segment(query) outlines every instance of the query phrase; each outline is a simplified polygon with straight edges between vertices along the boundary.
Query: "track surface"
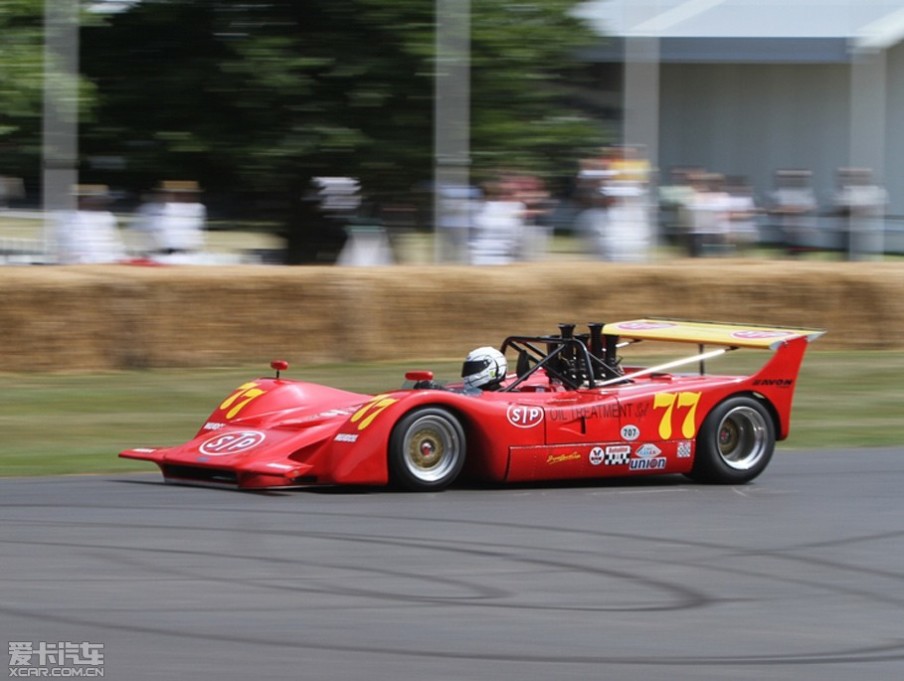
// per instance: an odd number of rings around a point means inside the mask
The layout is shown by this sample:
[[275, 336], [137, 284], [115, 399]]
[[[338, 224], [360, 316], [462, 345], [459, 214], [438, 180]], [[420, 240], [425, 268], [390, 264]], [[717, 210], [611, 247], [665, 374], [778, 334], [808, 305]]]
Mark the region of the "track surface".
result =
[[904, 679], [904, 449], [824, 452], [780, 452], [761, 479], [745, 487], [705, 487], [674, 478], [614, 484], [457, 489], [440, 494], [415, 495], [372, 491], [333, 491], [254, 494], [163, 485], [156, 474], [0, 481], [0, 641], [103, 642], [106, 679], [208, 679], [513, 680], [610, 679], [667, 680], [790, 679], [797, 680]]

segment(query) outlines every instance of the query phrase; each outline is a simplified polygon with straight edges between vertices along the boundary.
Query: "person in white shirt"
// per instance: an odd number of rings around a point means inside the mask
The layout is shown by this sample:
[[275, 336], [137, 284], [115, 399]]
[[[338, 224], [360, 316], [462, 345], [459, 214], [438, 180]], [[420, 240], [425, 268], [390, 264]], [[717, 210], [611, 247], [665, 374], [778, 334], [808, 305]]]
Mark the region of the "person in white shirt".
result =
[[505, 179], [487, 185], [486, 198], [475, 216], [475, 231], [471, 246], [471, 265], [488, 265], [507, 264], [514, 261], [523, 235], [526, 207], [518, 198], [515, 189], [510, 181]]
[[204, 248], [204, 231], [206, 223], [206, 209], [199, 199], [200, 189], [195, 181], [164, 181], [157, 190], [157, 200], [145, 204], [140, 211], [140, 220], [137, 228], [147, 232], [158, 254], [167, 256], [196, 253]]
[[74, 189], [77, 205], [75, 210], [62, 212], [56, 215], [55, 224], [55, 237], [57, 252], [57, 259], [60, 264], [92, 264], [120, 262], [126, 258], [126, 252], [120, 236], [116, 217], [108, 208], [110, 198], [108, 188], [104, 185], [79, 185]]

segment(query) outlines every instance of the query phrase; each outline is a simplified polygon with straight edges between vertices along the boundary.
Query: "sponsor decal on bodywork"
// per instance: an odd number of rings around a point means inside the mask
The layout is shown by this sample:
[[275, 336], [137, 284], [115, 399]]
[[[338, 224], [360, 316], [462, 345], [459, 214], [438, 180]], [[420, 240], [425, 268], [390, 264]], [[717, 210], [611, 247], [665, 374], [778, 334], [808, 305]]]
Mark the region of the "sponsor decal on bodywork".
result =
[[354, 443], [358, 440], [358, 433], [338, 433], [334, 439], [335, 442]]
[[[600, 404], [553, 408], [548, 410], [549, 420], [554, 421], [568, 422], [583, 418], [588, 419], [604, 419], [609, 418], [613, 419], [631, 417], [635, 406], [631, 404], [623, 405], [616, 402], [609, 402]], [[645, 408], [640, 414], [632, 415], [641, 418], [646, 414]]]
[[551, 454], [547, 456], [546, 463], [549, 465], [559, 464], [579, 460], [583, 457], [576, 451], [565, 454]]
[[692, 443], [689, 441], [682, 441], [677, 443], [677, 458], [690, 458], [692, 453]]
[[640, 429], [635, 425], [626, 425], [621, 428], [621, 432], [620, 432], [622, 439], [630, 442], [638, 439], [640, 435]]
[[753, 383], [754, 386], [769, 386], [783, 388], [788, 388], [792, 387], [794, 383], [794, 379], [787, 379], [777, 378], [775, 379], [756, 379]]
[[217, 435], [205, 441], [199, 448], [200, 453], [209, 456], [222, 456], [235, 454], [247, 451], [263, 443], [267, 436], [259, 431], [237, 431]]
[[526, 429], [534, 427], [542, 423], [544, 419], [544, 412], [542, 408], [538, 406], [510, 405], [507, 410], [507, 419], [513, 426]]
[[623, 465], [629, 462], [631, 450], [631, 445], [613, 445], [608, 447], [607, 445], [604, 456], [604, 462], [607, 466], [614, 465]]
[[660, 470], [666, 468], [666, 458], [659, 456], [663, 451], [657, 446], [651, 443], [645, 443], [637, 448], [634, 453], [636, 458], [631, 458], [629, 462], [629, 470]]
[[225, 419], [230, 420], [236, 417], [250, 402], [267, 393], [265, 390], [259, 388], [257, 383], [253, 382], [249, 382], [240, 386], [228, 397], [219, 405], [219, 410], [225, 411]]
[[685, 438], [693, 438], [696, 433], [696, 412], [703, 392], [680, 392], [678, 393], [659, 393], [654, 396], [653, 409], [663, 409], [663, 414], [659, 424], [659, 433], [660, 439], [665, 440], [671, 439], [674, 428], [680, 425], [681, 435]]
[[793, 332], [776, 330], [757, 330], [752, 329], [748, 330], [742, 330], [731, 333], [732, 338], [751, 340], [759, 340], [785, 337], [795, 335]]
[[614, 328], [619, 329], [633, 331], [639, 331], [665, 329], [676, 327], [677, 323], [646, 321], [638, 321], [636, 322], [628, 322], [616, 324]]
[[594, 447], [589, 454], [589, 461], [592, 465], [597, 466], [603, 464], [607, 466], [620, 465], [627, 464], [630, 458], [631, 450], [631, 445], [611, 445], [604, 448], [600, 447]]
[[642, 458], [650, 458], [655, 457], [662, 453], [662, 450], [653, 444], [648, 443], [640, 446], [635, 452], [635, 456]]
[[657, 458], [639, 459], [631, 459], [629, 463], [629, 470], [663, 470], [666, 466], [666, 459], [662, 457], [655, 457]]
[[376, 396], [369, 402], [355, 412], [349, 420], [353, 423], [357, 423], [357, 427], [359, 431], [366, 429], [386, 408], [398, 401], [397, 399], [389, 397], [384, 394]]

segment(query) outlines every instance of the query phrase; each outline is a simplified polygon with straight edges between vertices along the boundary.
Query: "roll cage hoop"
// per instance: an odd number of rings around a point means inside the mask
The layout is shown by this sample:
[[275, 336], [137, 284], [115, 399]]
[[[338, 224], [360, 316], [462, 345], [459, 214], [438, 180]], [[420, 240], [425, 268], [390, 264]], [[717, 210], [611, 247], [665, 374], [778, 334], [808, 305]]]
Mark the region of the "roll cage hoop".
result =
[[560, 334], [541, 336], [511, 336], [505, 339], [500, 349], [503, 354], [510, 349], [517, 354], [516, 380], [503, 388], [501, 392], [514, 391], [531, 376], [544, 368], [549, 378], [559, 380], [566, 388], [574, 390], [584, 386], [595, 388], [600, 381], [618, 381], [622, 375], [617, 359], [618, 336], [602, 335], [603, 323], [590, 323], [589, 333], [574, 335], [575, 324], [559, 324]]
[[616, 355], [619, 348], [638, 342], [643, 339], [633, 339], [621, 342], [619, 336], [602, 332], [603, 323], [590, 323], [589, 333], [574, 335], [575, 324], [559, 324], [561, 334], [542, 336], [511, 336], [505, 339], [500, 349], [503, 354], [510, 349], [517, 353], [516, 380], [502, 388], [500, 392], [514, 391], [531, 376], [541, 369], [545, 369], [549, 379], [558, 380], [568, 389], [573, 390], [584, 387], [592, 389], [616, 384], [698, 362], [701, 376], [705, 373], [705, 361], [736, 350], [739, 346], [724, 346], [706, 352], [703, 343], [698, 344], [699, 350], [697, 354], [626, 374], [620, 367], [620, 358]]

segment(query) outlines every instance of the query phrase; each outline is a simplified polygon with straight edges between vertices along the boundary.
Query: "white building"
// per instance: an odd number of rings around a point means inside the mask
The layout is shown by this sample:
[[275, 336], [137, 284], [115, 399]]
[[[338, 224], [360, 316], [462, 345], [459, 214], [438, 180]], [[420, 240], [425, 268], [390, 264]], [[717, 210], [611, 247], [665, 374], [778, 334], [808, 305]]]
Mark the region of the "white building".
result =
[[581, 12], [610, 37], [586, 56], [599, 65], [603, 90], [614, 84], [624, 143], [642, 145], [663, 176], [673, 167], [695, 166], [727, 175], [747, 177], [762, 202], [773, 188], [776, 171], [801, 168], [811, 171], [817, 200], [824, 209], [832, 205], [840, 168], [868, 168], [887, 191], [890, 230], [895, 232], [895, 216], [904, 216], [904, 130], [898, 123], [904, 116], [904, 0], [603, 0], [586, 3]]

